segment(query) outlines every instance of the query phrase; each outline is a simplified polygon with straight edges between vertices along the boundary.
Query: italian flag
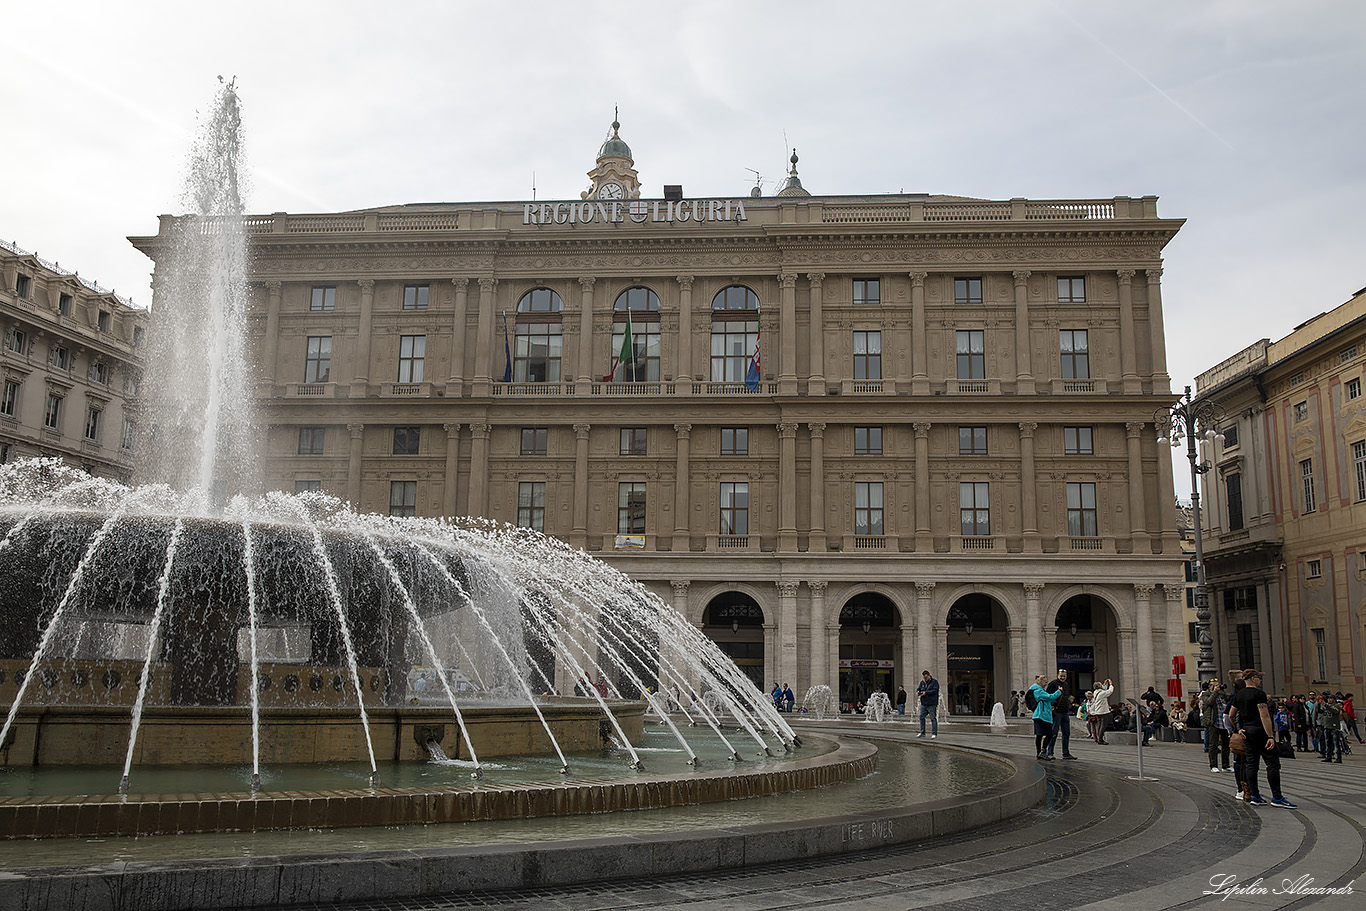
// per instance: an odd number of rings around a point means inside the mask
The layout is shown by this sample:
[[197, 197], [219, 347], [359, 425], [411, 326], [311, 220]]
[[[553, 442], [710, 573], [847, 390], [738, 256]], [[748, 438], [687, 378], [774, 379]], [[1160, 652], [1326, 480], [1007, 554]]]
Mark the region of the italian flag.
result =
[[617, 355], [614, 359], [609, 373], [602, 378], [602, 382], [613, 382], [619, 366], [624, 363], [632, 363], [634, 354], [630, 317], [630, 312], [628, 308], [624, 335], [622, 345]]

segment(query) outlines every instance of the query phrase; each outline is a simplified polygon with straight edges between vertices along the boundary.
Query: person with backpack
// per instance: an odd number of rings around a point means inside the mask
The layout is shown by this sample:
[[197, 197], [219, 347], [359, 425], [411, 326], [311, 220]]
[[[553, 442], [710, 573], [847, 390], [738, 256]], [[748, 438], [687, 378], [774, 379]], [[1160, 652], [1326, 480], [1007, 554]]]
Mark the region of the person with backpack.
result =
[[1088, 715], [1088, 727], [1092, 738], [1098, 745], [1107, 745], [1104, 734], [1110, 719], [1111, 707], [1109, 700], [1114, 691], [1114, 685], [1110, 679], [1106, 678], [1103, 684], [1096, 687], [1092, 694], [1087, 707]]
[[1036, 745], [1036, 755], [1038, 760], [1048, 760], [1052, 758], [1046, 752], [1046, 743], [1053, 735], [1053, 717], [1052, 706], [1063, 696], [1063, 690], [1059, 688], [1050, 693], [1044, 686], [1044, 675], [1036, 675], [1035, 682], [1026, 693], [1026, 706], [1032, 705], [1032, 714]]

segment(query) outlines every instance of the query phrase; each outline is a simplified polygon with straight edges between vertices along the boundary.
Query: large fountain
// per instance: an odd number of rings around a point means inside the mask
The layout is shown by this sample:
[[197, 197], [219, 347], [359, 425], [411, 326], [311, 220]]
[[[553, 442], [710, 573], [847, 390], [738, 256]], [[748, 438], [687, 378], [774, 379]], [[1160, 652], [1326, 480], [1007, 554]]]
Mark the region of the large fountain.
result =
[[[234, 85], [226, 84], [210, 110], [191, 163], [185, 201], [193, 216], [178, 219], [175, 245], [158, 258], [149, 363], [140, 415], [139, 486], [92, 478], [51, 461], [30, 461], [0, 468], [0, 670], [0, 833], [13, 836], [131, 834], [435, 821], [695, 802], [816, 784], [864, 773], [875, 762], [867, 752], [835, 772], [749, 780], [730, 774], [743, 759], [791, 753], [800, 738], [727, 657], [663, 601], [611, 568], [538, 533], [475, 520], [399, 519], [360, 514], [322, 494], [259, 493], [252, 470], [257, 442], [243, 342], [247, 256], [238, 176], [241, 119]], [[646, 769], [639, 747], [647, 721], [667, 732], [671, 750], [684, 758], [694, 782], [625, 795], [592, 787], [549, 789], [529, 805], [525, 793], [498, 801], [482, 779], [492, 757], [543, 754], [571, 781], [575, 756], [611, 751], [632, 774]], [[440, 795], [383, 786], [394, 763], [438, 763], [464, 777], [463, 790], [446, 777]], [[338, 784], [293, 773], [299, 768], [361, 770], [335, 805], [314, 795]], [[226, 786], [206, 770], [200, 787], [167, 786], [157, 769], [229, 769]], [[55, 790], [43, 777], [53, 767], [79, 767], [90, 774]], [[728, 770], [708, 779], [698, 766]]]

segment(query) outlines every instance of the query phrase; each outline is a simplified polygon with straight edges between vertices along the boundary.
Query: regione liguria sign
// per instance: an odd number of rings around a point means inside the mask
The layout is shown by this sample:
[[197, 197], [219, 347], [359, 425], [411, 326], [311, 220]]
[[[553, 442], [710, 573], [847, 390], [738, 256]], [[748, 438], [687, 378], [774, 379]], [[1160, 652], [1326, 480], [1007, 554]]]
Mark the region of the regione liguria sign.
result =
[[625, 222], [670, 224], [720, 222], [738, 223], [748, 221], [743, 201], [736, 199], [711, 199], [707, 200], [663, 200], [605, 201], [528, 203], [524, 205], [524, 225], [607, 224], [619, 224]]

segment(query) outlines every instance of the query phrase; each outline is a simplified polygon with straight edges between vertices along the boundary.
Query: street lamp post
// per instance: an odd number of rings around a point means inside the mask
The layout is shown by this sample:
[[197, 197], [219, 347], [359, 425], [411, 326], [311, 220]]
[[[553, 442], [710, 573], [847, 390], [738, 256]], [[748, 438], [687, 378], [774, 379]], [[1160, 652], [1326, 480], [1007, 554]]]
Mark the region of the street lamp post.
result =
[[1220, 427], [1225, 417], [1224, 408], [1211, 401], [1196, 403], [1192, 400], [1191, 387], [1186, 385], [1183, 397], [1169, 409], [1159, 409], [1154, 415], [1154, 423], [1158, 431], [1158, 442], [1170, 441], [1173, 448], [1179, 448], [1185, 442], [1191, 470], [1192, 510], [1196, 550], [1196, 585], [1195, 602], [1199, 651], [1197, 674], [1200, 686], [1216, 676], [1210, 627], [1211, 616], [1203, 550], [1199, 477], [1211, 470], [1212, 465], [1200, 459], [1197, 444], [1199, 435], [1209, 442], [1224, 442]]

